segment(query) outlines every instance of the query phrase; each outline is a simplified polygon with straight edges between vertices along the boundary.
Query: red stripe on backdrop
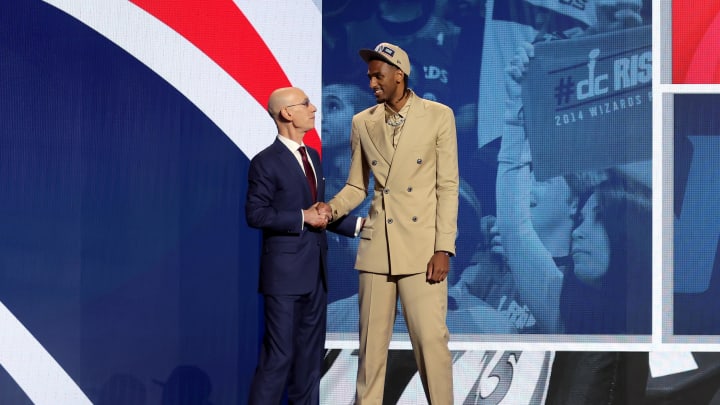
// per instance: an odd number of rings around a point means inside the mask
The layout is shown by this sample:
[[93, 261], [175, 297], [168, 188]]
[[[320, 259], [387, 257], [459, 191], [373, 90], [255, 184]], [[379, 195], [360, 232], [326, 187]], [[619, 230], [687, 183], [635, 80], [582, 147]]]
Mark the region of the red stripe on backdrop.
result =
[[[292, 86], [290, 82], [271, 51], [240, 9], [230, 0], [130, 0], [136, 5], [166, 24], [201, 50], [231, 76], [264, 108], [271, 92], [278, 87]], [[316, 130], [306, 133], [304, 143], [321, 152], [321, 144]]]

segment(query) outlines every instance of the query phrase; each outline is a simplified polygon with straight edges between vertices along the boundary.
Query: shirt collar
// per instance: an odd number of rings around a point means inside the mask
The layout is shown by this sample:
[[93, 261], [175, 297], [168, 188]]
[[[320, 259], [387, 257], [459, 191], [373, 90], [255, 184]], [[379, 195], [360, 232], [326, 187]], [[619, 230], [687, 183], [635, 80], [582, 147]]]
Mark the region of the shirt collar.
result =
[[304, 144], [300, 144], [284, 136], [278, 134], [277, 138], [278, 138], [280, 142], [284, 144], [291, 152], [296, 153], [300, 146], [305, 146]]

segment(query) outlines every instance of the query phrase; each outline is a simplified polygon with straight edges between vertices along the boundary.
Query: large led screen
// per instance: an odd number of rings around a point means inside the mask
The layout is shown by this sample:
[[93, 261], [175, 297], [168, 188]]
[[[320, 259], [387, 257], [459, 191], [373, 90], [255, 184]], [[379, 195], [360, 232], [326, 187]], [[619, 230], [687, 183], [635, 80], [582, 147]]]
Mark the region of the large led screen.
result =
[[[580, 1], [495, 1], [484, 2], [380, 1], [367, 2], [333, 2], [323, 5], [323, 150], [329, 197], [343, 186], [350, 162], [350, 122], [353, 115], [376, 104], [368, 83], [367, 66], [357, 51], [386, 41], [400, 46], [408, 53], [412, 67], [408, 85], [416, 95], [451, 106], [456, 116], [460, 177], [459, 216], [455, 255], [449, 277], [448, 325], [455, 341], [477, 340], [479, 335], [574, 335], [586, 340], [598, 335], [647, 335], [651, 334], [652, 218], [651, 153], [652, 147], [652, 67], [650, 2], [630, 2], [641, 8], [641, 19], [608, 25], [604, 2]], [[357, 328], [357, 272], [354, 268], [358, 240], [330, 235], [330, 297], [328, 324], [331, 340], [355, 339]], [[399, 304], [395, 339], [408, 339]], [[522, 74], [511, 80], [508, 71], [523, 58]], [[367, 215], [369, 199], [355, 210], [356, 215]], [[369, 195], [380, 192], [368, 186]], [[416, 252], [429, 258], [433, 252]]]

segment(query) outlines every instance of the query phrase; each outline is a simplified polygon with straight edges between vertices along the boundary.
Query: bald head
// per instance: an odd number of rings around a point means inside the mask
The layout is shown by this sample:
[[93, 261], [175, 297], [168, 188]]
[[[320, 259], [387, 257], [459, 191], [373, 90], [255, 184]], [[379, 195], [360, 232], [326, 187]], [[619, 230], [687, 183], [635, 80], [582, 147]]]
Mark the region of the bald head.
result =
[[268, 112], [275, 122], [280, 135], [285, 136], [296, 141], [301, 142], [305, 133], [314, 128], [315, 113], [317, 109], [309, 100], [304, 91], [295, 87], [287, 87], [277, 89], [271, 93], [268, 102]]
[[279, 88], [273, 91], [270, 96], [268, 102], [268, 112], [273, 119], [277, 121], [279, 118], [280, 111], [285, 107], [302, 101], [306, 97], [304, 93], [301, 89], [293, 87], [287, 87], [283, 88]]

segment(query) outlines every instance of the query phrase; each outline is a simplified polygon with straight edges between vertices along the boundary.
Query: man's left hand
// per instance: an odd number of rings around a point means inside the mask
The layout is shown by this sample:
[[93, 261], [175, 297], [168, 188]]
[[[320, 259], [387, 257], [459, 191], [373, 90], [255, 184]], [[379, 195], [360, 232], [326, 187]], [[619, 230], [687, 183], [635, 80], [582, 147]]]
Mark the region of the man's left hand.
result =
[[449, 270], [449, 254], [443, 251], [439, 251], [434, 253], [429, 262], [427, 266], [427, 270], [426, 277], [427, 281], [432, 283], [444, 281], [447, 277]]

